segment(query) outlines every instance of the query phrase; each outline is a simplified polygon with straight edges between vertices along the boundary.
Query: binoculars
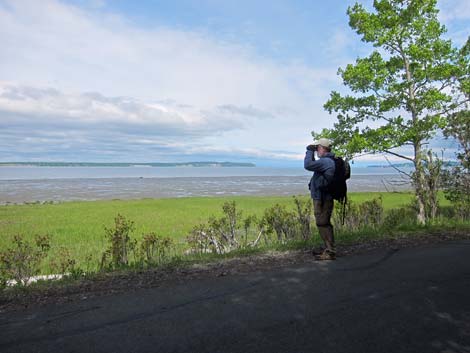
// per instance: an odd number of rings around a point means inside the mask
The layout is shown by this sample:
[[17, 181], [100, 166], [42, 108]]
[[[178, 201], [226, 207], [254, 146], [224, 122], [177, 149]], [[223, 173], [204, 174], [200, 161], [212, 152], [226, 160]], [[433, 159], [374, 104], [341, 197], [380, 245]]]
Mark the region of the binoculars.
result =
[[315, 145], [311, 144], [307, 146], [307, 150], [313, 151], [313, 152], [317, 151], [318, 145]]

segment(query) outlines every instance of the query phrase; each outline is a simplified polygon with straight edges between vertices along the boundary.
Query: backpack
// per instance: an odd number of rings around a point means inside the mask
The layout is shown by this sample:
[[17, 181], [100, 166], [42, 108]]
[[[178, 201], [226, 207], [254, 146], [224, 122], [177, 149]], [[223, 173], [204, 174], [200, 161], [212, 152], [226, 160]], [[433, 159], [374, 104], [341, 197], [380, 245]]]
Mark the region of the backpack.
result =
[[340, 157], [329, 157], [334, 161], [335, 165], [335, 171], [332, 180], [328, 184], [325, 189], [326, 192], [332, 195], [333, 199], [338, 201], [343, 204], [347, 202], [347, 187], [346, 180], [350, 178], [350, 169], [346, 162]]

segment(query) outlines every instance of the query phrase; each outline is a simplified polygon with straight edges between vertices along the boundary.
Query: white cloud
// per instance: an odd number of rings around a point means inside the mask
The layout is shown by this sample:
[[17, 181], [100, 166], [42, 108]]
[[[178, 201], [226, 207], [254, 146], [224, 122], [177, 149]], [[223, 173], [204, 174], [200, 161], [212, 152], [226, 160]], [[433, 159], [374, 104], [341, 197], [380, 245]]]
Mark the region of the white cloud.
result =
[[[58, 136], [62, 136], [67, 130], [80, 129], [85, 130], [92, 126], [106, 130], [111, 126], [115, 126], [118, 130], [132, 135], [173, 136], [184, 136], [201, 137], [215, 133], [243, 128], [243, 120], [239, 119], [235, 121], [228, 116], [221, 114], [217, 115], [205, 114], [190, 107], [184, 107], [170, 103], [154, 102], [143, 102], [137, 99], [128, 97], [107, 97], [97, 93], [88, 93], [76, 94], [64, 93], [52, 88], [42, 88], [26, 86], [18, 86], [0, 82], [0, 124], [5, 128], [19, 123], [24, 130], [40, 124], [44, 126], [65, 129], [58, 131], [51, 131]], [[234, 106], [232, 109], [241, 109]], [[256, 108], [250, 108], [256, 112]]]
[[[297, 62], [282, 64], [256, 55], [250, 47], [234, 42], [223, 42], [203, 32], [192, 32], [162, 27], [157, 24], [152, 28], [141, 28], [118, 15], [80, 8], [54, 0], [35, 1], [31, 0], [0, 0], [0, 40], [3, 44], [0, 59], [0, 79], [3, 83], [2, 90], [0, 123], [24, 138], [31, 137], [27, 145], [30, 149], [34, 141], [42, 144], [40, 150], [47, 152], [48, 131], [57, 133], [50, 142], [51, 154], [60, 147], [88, 144], [90, 150], [118, 150], [117, 145], [139, 141], [153, 141], [148, 135], [159, 136], [160, 144], [166, 148], [175, 142], [175, 136], [183, 137], [187, 147], [197, 144], [200, 139], [215, 149], [241, 147], [248, 151], [271, 151], [285, 149], [295, 153], [296, 146], [287, 144], [280, 146], [281, 141], [298, 140], [308, 135], [313, 127], [331, 125], [330, 117], [323, 111], [322, 106], [331, 87], [337, 84], [336, 67], [329, 70], [317, 70]], [[68, 144], [59, 145], [60, 137]]]
[[179, 102], [206, 107], [228, 103], [239, 105], [262, 105], [271, 106], [276, 102], [296, 103], [297, 99], [295, 91], [290, 83], [292, 67], [283, 68], [267, 60], [253, 56], [247, 47], [237, 44], [220, 42], [204, 33], [190, 32], [158, 27], [151, 29], [140, 29], [118, 16], [91, 13], [53, 0], [29, 1], [8, 1], [0, 12], [0, 38], [8, 56], [2, 58], [0, 73], [3, 79], [57, 87], [58, 89], [101, 92], [107, 95], [147, 97], [162, 99], [173, 99]]
[[[266, 122], [274, 119], [273, 115], [251, 106], [241, 107], [231, 105], [219, 106], [213, 111], [200, 111], [190, 106], [182, 106], [173, 102], [145, 102], [129, 97], [107, 97], [97, 93], [74, 94], [61, 92], [55, 89], [15, 85], [0, 81], [0, 150], [5, 151], [15, 150], [19, 154], [34, 160], [40, 153], [52, 155], [59, 153], [66, 155], [91, 153], [94, 157], [106, 155], [123, 160], [146, 157], [160, 160], [191, 155], [245, 158], [249, 157], [267, 159], [300, 160], [303, 155], [286, 151], [275, 151], [259, 148], [217, 143], [207, 144], [207, 138], [216, 138], [223, 133], [243, 129], [253, 118]], [[5, 159], [11, 158], [11, 152], [1, 152], [0, 158]]]
[[[332, 126], [335, 117], [327, 114], [322, 107], [332, 89], [341, 89], [341, 83], [336, 74], [337, 68], [357, 55], [361, 43], [354, 33], [341, 27], [334, 29], [327, 52], [317, 54], [331, 57], [331, 67], [316, 69], [299, 62], [282, 63], [256, 54], [252, 47], [243, 43], [223, 41], [206, 32], [168, 28], [157, 23], [151, 28], [144, 28], [119, 15], [106, 11], [105, 1], [87, 0], [82, 8], [54, 0], [0, 0], [0, 40], [2, 47], [0, 58], [0, 159], [26, 155], [30, 151], [55, 158], [81, 152], [88, 159], [98, 155], [127, 156], [143, 159], [155, 155], [173, 158], [183, 153], [197, 153], [251, 156], [259, 158], [302, 159], [303, 147], [311, 141], [310, 131]], [[447, 18], [468, 18], [468, 6], [465, 1], [454, 0], [458, 13], [448, 6]], [[354, 49], [351, 42], [358, 43]]]
[[294, 153], [286, 151], [271, 151], [255, 148], [237, 148], [227, 147], [205, 146], [198, 146], [191, 149], [191, 153], [196, 153], [210, 155], [236, 155], [242, 157], [254, 157], [264, 159], [270, 159], [289, 160], [296, 161], [303, 160], [304, 157], [304, 153]]

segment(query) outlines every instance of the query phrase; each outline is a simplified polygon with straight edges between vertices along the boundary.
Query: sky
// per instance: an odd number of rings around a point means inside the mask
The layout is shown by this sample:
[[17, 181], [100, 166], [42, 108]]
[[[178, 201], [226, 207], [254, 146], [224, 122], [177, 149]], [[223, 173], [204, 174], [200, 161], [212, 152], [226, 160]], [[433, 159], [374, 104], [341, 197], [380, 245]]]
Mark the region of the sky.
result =
[[[324, 111], [323, 106], [332, 91], [343, 87], [336, 71], [371, 51], [348, 26], [346, 10], [354, 1], [345, 0], [315, 1], [287, 0], [180, 0], [176, 1], [144, 0], [0, 0], [0, 161], [141, 162], [236, 161], [277, 166], [297, 165], [303, 158], [306, 145], [312, 141], [310, 131], [332, 127], [336, 117]], [[441, 21], [448, 29], [447, 35], [457, 45], [462, 44], [470, 33], [470, 2], [466, 0], [443, 0], [438, 3]], [[434, 145], [452, 151], [456, 146], [451, 141], [435, 140]], [[370, 161], [385, 161], [381, 155], [365, 157]], [[362, 1], [369, 7], [372, 1]]]

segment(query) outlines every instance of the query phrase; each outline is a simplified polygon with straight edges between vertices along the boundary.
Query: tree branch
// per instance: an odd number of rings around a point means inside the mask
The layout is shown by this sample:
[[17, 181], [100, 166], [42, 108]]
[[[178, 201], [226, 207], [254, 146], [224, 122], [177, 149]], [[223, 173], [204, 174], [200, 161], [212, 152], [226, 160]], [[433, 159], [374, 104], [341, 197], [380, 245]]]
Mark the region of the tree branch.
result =
[[470, 99], [465, 99], [460, 102], [455, 106], [451, 108], [447, 108], [441, 111], [436, 113], [436, 115], [444, 115], [449, 113], [453, 110], [454, 110], [463, 105], [469, 102], [470, 102]]
[[398, 157], [404, 159], [408, 160], [414, 163], [414, 160], [412, 158], [396, 153], [389, 150], [384, 150], [385, 153], [389, 153], [390, 154]]
[[391, 167], [397, 171], [398, 172], [405, 175], [410, 178], [411, 178], [411, 175], [408, 173], [407, 173], [393, 165], [386, 156], [384, 156], [387, 162], [389, 163], [390, 167]]

